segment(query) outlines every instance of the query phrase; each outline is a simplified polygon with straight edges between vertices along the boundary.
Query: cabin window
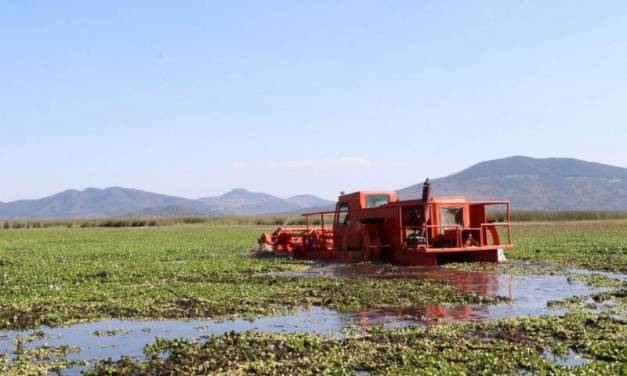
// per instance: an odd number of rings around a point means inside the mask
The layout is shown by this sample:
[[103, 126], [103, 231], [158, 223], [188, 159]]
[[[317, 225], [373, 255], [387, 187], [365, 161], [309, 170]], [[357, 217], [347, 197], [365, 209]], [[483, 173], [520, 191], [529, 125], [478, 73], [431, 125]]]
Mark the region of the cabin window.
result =
[[464, 226], [463, 207], [444, 207], [440, 209], [440, 217], [441, 225], [457, 225], [463, 228]]
[[344, 203], [345, 204], [340, 204], [338, 211], [337, 220], [336, 224], [343, 224], [341, 225], [347, 224], [348, 219], [348, 215], [349, 209], [348, 204]]
[[368, 195], [366, 199], [366, 208], [375, 208], [389, 203], [390, 199], [389, 195]]

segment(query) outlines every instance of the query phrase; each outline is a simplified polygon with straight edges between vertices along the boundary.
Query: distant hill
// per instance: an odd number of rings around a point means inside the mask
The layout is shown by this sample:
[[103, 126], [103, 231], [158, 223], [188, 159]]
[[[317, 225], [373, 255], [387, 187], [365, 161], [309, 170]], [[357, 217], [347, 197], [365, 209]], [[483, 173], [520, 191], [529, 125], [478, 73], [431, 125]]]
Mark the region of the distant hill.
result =
[[[541, 159], [517, 156], [479, 163], [455, 174], [432, 180], [434, 195], [464, 195], [472, 199], [509, 199], [515, 209], [560, 210], [627, 210], [627, 169], [603, 164], [565, 158], [553, 158]], [[290, 213], [331, 209], [335, 203], [310, 195], [299, 195], [284, 199], [269, 194], [252, 192], [242, 189], [235, 189], [221, 196], [191, 199], [120, 187], [112, 187], [104, 189], [89, 188], [82, 191], [68, 190], [45, 198], [0, 203], [0, 218], [17, 219], [64, 219], [110, 217], [131, 215], [144, 216], [252, 215], [257, 214]], [[410, 198], [420, 195], [422, 182], [398, 191], [401, 198]]]
[[333, 206], [335, 205], [335, 202], [319, 198], [319, 197], [311, 195], [301, 195], [296, 195], [285, 200], [294, 205], [299, 207], [299, 209]]
[[5, 203], [0, 203], [0, 218], [11, 219], [62, 219], [95, 218], [125, 216], [165, 216], [238, 215], [267, 214], [300, 211], [315, 207], [327, 205], [331, 202], [309, 195], [301, 195], [284, 199], [262, 193], [249, 192], [243, 189], [236, 189], [221, 196], [196, 200], [119, 187], [112, 187], [107, 189], [88, 188], [82, 191], [68, 190], [45, 198], [30, 200], [22, 200]]
[[250, 192], [244, 189], [238, 188], [220, 196], [203, 198], [198, 200], [207, 206], [211, 211], [231, 214], [232, 215], [283, 213], [299, 211], [310, 208], [326, 206], [333, 202], [310, 195], [298, 195], [285, 199], [263, 193]]
[[112, 187], [104, 189], [89, 188], [82, 191], [72, 190], [67, 190], [51, 196], [40, 199], [28, 200], [22, 200], [0, 204], [0, 218], [33, 219], [53, 219], [102, 217], [121, 216], [151, 207], [158, 207], [175, 206], [192, 208], [200, 206], [192, 200], [132, 189], [117, 187]]
[[212, 215], [217, 215], [220, 213], [210, 213], [203, 209], [198, 210], [192, 207], [184, 206], [178, 206], [174, 205], [172, 206], [160, 206], [144, 208], [137, 211], [125, 214], [125, 216], [140, 217], [192, 217]]
[[[509, 199], [515, 209], [560, 210], [627, 210], [627, 168], [618, 167], [568, 158], [548, 158], [544, 159], [516, 156], [507, 158], [483, 162], [477, 164], [455, 174], [442, 178], [434, 179], [432, 183], [434, 195], [464, 195], [471, 199]], [[422, 183], [398, 190], [400, 198], [415, 197], [420, 194]]]

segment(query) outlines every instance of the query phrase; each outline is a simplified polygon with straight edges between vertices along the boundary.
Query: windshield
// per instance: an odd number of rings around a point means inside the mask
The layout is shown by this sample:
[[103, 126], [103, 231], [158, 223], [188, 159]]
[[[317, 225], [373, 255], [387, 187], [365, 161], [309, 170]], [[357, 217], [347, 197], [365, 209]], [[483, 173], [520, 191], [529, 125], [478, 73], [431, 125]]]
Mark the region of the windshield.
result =
[[389, 203], [390, 199], [389, 195], [368, 195], [367, 198], [366, 207], [369, 208], [373, 208], [381, 206]]
[[348, 211], [349, 209], [348, 204], [341, 204], [338, 210], [337, 220], [336, 224], [346, 224], [348, 220]]
[[461, 227], [465, 226], [464, 225], [463, 212], [463, 207], [445, 207], [440, 209], [440, 220], [442, 225], [457, 225]]

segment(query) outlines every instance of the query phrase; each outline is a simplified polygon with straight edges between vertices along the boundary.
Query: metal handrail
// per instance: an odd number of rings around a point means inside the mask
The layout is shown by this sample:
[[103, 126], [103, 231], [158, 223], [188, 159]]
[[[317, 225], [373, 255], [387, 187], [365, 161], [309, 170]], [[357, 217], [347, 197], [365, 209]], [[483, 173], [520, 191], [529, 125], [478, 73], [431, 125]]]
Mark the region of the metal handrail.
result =
[[304, 213], [303, 215], [306, 219], [306, 229], [308, 232], [311, 226], [310, 223], [310, 217], [318, 215], [320, 215], [320, 224], [321, 222], [320, 228], [324, 231], [328, 231], [325, 229], [324, 216], [326, 215], [335, 214], [335, 211], [324, 211], [320, 212]]
[[[461, 244], [461, 228], [459, 225], [455, 224], [456, 225], [427, 225], [426, 227], [428, 231], [428, 229], [447, 228], [454, 228], [456, 231], [456, 247], [459, 247]], [[428, 249], [430, 247], [429, 240], [429, 236], [427, 236], [427, 242], [426, 244]]]
[[[474, 227], [472, 228], [464, 228], [456, 224], [454, 225], [427, 225], [425, 229], [436, 229], [440, 228], [447, 229], [456, 229], [456, 247], [461, 247], [462, 243], [462, 232], [467, 231], [474, 231], [479, 230], [480, 235], [479, 242], [480, 246], [487, 246], [487, 240], [484, 236], [484, 229], [490, 226], [497, 226], [506, 227], [508, 232], [507, 234], [508, 236], [507, 243], [502, 243], [501, 238], [498, 245], [511, 245], [511, 222], [495, 222], [491, 223], [482, 223], [479, 228]], [[408, 229], [420, 228], [420, 226], [401, 226], [405, 229], [410, 228]], [[429, 236], [427, 236], [427, 240], [426, 245], [429, 249], [431, 246], [429, 242]]]
[[[497, 244], [500, 245], [511, 245], [512, 243], [511, 228], [511, 222], [495, 222], [491, 223], [482, 223], [481, 226], [481, 234], [483, 238], [484, 227], [492, 226], [496, 227], [499, 226], [503, 227], [504, 225], [507, 229], [507, 231], [508, 239], [506, 244]], [[499, 238], [499, 243], [501, 243], [500, 239]]]

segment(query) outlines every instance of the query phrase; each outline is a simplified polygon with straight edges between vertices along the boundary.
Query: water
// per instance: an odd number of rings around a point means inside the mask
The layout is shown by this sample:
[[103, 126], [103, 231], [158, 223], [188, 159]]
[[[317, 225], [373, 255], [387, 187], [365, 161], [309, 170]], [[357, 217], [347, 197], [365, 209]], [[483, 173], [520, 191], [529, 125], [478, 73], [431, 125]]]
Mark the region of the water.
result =
[[[67, 345], [80, 347], [82, 352], [69, 355], [68, 359], [81, 359], [96, 360], [110, 357], [116, 360], [123, 355], [139, 358], [143, 357], [142, 348], [159, 337], [198, 339], [231, 331], [258, 331], [280, 333], [304, 332], [337, 336], [342, 336], [342, 329], [349, 326], [364, 330], [377, 325], [393, 328], [415, 325], [423, 326], [444, 323], [483, 321], [509, 317], [562, 314], [563, 310], [547, 308], [547, 301], [560, 300], [577, 295], [590, 295], [601, 290], [580, 281], [569, 281], [565, 275], [513, 275], [486, 272], [464, 271], [446, 268], [400, 267], [389, 265], [363, 264], [358, 265], [332, 266], [289, 275], [302, 277], [353, 278], [398, 278], [446, 281], [461, 291], [475, 293], [479, 295], [509, 297], [510, 302], [493, 305], [470, 305], [466, 304], [425, 306], [408, 309], [372, 309], [349, 313], [343, 313], [320, 307], [315, 307], [288, 315], [263, 317], [250, 321], [240, 319], [220, 321], [214, 320], [149, 320], [145, 321], [123, 320], [107, 320], [58, 328], [41, 327], [37, 329], [46, 333], [45, 338], [25, 345], [30, 348], [44, 345], [55, 346]], [[23, 331], [0, 331], [0, 353], [7, 353], [12, 358], [13, 342], [17, 337], [32, 334], [35, 330]], [[117, 335], [96, 336], [95, 331], [121, 330]], [[80, 367], [63, 371], [69, 375], [80, 374]]]
[[[13, 340], [41, 329], [46, 335], [43, 339], [34, 341], [26, 345], [30, 348], [44, 345], [53, 346], [67, 345], [81, 347], [81, 353], [69, 355], [69, 359], [99, 359], [111, 357], [115, 359], [123, 355], [134, 357], [142, 356], [142, 347], [155, 341], [155, 337], [168, 337], [198, 339], [231, 331], [260, 331], [280, 333], [295, 332], [306, 332], [331, 335], [338, 334], [347, 321], [346, 317], [331, 310], [315, 307], [310, 310], [298, 312], [292, 315], [263, 317], [253, 321], [239, 319], [222, 321], [212, 320], [153, 320], [141, 321], [117, 319], [52, 328], [44, 326], [34, 330], [22, 331], [3, 331], [0, 335], [0, 353], [11, 353], [13, 349]], [[124, 330], [117, 335], [96, 335], [95, 331], [120, 330]]]
[[485, 296], [501, 296], [509, 298], [510, 302], [493, 305], [442, 305], [428, 306], [412, 310], [373, 310], [360, 313], [374, 323], [380, 322], [382, 317], [390, 318], [397, 317], [406, 320], [406, 316], [414, 316], [414, 322], [427, 325], [439, 322], [451, 323], [456, 322], [484, 321], [507, 317], [550, 315], [562, 314], [563, 310], [547, 308], [547, 302], [551, 300], [559, 300], [578, 295], [590, 295], [603, 290], [589, 286], [584, 281], [569, 281], [565, 275], [513, 275], [501, 273], [470, 271], [433, 267], [411, 267], [370, 264], [359, 264], [314, 269], [298, 273], [286, 273], [286, 275], [308, 277], [324, 277], [331, 278], [350, 277], [423, 279], [448, 282], [459, 290]]
[[568, 353], [561, 355], [556, 355], [552, 349], [549, 348], [544, 350], [543, 356], [547, 359], [558, 365], [566, 367], [576, 367], [584, 365], [589, 363], [589, 360], [580, 356], [575, 352], [571, 349], [568, 349]]

